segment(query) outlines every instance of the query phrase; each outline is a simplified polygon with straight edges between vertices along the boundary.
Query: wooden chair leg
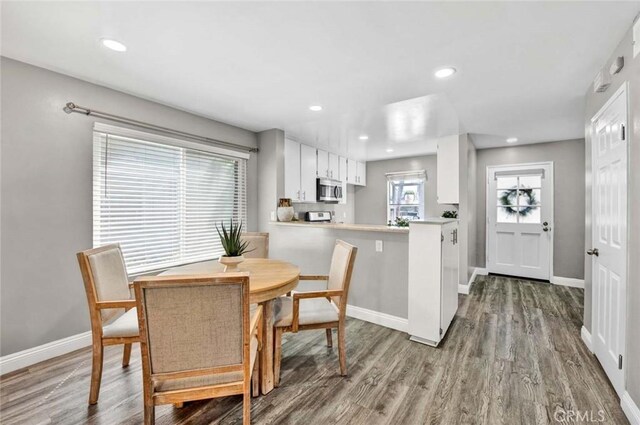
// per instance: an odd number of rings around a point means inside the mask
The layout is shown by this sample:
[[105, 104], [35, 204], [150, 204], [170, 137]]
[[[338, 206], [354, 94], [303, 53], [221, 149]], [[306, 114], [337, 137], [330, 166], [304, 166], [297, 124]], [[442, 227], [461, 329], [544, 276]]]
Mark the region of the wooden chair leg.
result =
[[333, 346], [332, 339], [332, 330], [333, 329], [329, 328], [327, 329], [326, 330], [326, 334], [327, 346], [331, 348]]
[[93, 343], [92, 366], [91, 379], [89, 400], [89, 404], [92, 405], [96, 404], [98, 400], [101, 382], [103, 363], [103, 351], [104, 349], [101, 341], [97, 343], [95, 342]]
[[345, 336], [345, 324], [341, 321], [338, 327], [338, 349], [339, 353], [340, 373], [343, 377], [347, 375], [346, 355]]
[[256, 359], [253, 370], [251, 379], [252, 391], [252, 396], [257, 398], [260, 394], [259, 377], [260, 370], [259, 369], [259, 359]]
[[282, 355], [282, 332], [283, 334], [282, 328], [276, 327], [274, 335], [274, 386], [278, 388], [280, 381], [281, 359]]
[[155, 423], [155, 407], [152, 403], [151, 405], [145, 405], [144, 408], [144, 425], [154, 425]]
[[251, 398], [248, 387], [244, 394], [243, 399], [243, 425], [250, 425], [251, 421], [250, 422]]
[[123, 367], [127, 367], [129, 365], [130, 359], [131, 354], [132, 344], [124, 344], [123, 358], [122, 365]]

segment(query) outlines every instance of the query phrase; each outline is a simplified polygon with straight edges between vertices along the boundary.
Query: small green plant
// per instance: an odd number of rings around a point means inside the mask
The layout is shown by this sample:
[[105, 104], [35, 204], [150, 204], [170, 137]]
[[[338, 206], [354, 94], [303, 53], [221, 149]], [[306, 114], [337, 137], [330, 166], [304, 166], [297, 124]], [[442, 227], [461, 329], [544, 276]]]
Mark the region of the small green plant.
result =
[[452, 211], [444, 211], [442, 215], [443, 218], [454, 218], [454, 219], [458, 218], [458, 212], [454, 210], [450, 210]]
[[241, 237], [243, 224], [242, 222], [234, 224], [233, 219], [230, 219], [228, 229], [223, 221], [220, 224], [220, 229], [216, 223], [216, 229], [220, 238], [221, 243], [225, 252], [225, 257], [234, 257], [243, 255], [245, 253], [253, 251], [248, 249], [249, 243], [248, 241], [243, 241]]

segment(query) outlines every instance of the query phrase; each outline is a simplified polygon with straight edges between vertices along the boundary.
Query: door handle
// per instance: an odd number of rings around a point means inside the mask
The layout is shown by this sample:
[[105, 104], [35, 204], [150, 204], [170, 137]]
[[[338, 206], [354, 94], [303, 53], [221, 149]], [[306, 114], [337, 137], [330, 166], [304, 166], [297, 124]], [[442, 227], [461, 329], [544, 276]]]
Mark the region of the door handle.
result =
[[597, 248], [593, 248], [588, 250], [585, 252], [589, 255], [592, 255], [599, 256], [599, 250]]

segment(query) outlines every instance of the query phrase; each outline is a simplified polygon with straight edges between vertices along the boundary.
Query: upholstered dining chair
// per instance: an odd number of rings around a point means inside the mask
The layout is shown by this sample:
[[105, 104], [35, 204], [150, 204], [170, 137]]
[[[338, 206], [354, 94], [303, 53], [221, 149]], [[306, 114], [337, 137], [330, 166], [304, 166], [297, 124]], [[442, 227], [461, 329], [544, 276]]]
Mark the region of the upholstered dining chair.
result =
[[250, 424], [250, 417], [252, 374], [256, 380], [258, 376], [257, 354], [261, 338], [262, 306], [258, 306], [251, 314], [249, 304], [249, 272], [189, 276], [164, 276], [140, 277], [134, 282], [141, 339], [141, 349], [143, 380], [144, 419], [146, 425], [155, 424], [155, 406], [162, 404], [181, 404], [187, 401], [215, 398], [239, 394], [243, 395], [243, 424]]
[[241, 234], [241, 240], [249, 242], [248, 251], [244, 255], [245, 258], [269, 258], [269, 233], [251, 232], [246, 232]]
[[279, 385], [282, 350], [282, 333], [291, 332], [295, 333], [301, 330], [326, 329], [327, 346], [332, 347], [332, 329], [337, 327], [340, 372], [343, 376], [347, 374], [345, 343], [345, 326], [347, 299], [353, 269], [358, 248], [338, 239], [335, 244], [328, 276], [319, 276], [301, 275], [298, 280], [302, 281], [319, 280], [327, 282], [327, 290], [300, 292], [293, 291], [291, 296], [284, 296], [277, 299], [274, 306], [274, 329], [275, 337], [274, 372], [275, 386]]
[[136, 302], [132, 298], [126, 268], [119, 244], [113, 244], [80, 252], [77, 257], [84, 282], [90, 313], [92, 336], [92, 368], [89, 400], [89, 404], [96, 404], [98, 400], [102, 375], [104, 346], [124, 344], [122, 367], [128, 366], [131, 352], [131, 344], [139, 341]]

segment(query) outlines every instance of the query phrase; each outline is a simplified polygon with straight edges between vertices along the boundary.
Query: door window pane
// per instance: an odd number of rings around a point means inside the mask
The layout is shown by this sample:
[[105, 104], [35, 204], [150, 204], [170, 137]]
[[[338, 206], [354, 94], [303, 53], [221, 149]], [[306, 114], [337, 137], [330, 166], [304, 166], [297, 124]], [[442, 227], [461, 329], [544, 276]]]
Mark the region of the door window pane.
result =
[[506, 190], [502, 189], [497, 191], [497, 205], [503, 206], [514, 205], [512, 206], [518, 205], [518, 191], [515, 189]]
[[519, 191], [518, 205], [523, 206], [540, 205], [541, 189], [525, 189]]
[[540, 220], [541, 216], [540, 207], [520, 207], [519, 220], [520, 223], [529, 224], [538, 224], [542, 221]]
[[516, 212], [516, 207], [509, 207], [497, 206], [497, 223], [517, 223], [518, 215]]
[[516, 188], [518, 184], [518, 178], [516, 175], [515, 177], [509, 176], [504, 176], [500, 177], [500, 176], [496, 178], [497, 180], [497, 188], [500, 189], [509, 189]]

